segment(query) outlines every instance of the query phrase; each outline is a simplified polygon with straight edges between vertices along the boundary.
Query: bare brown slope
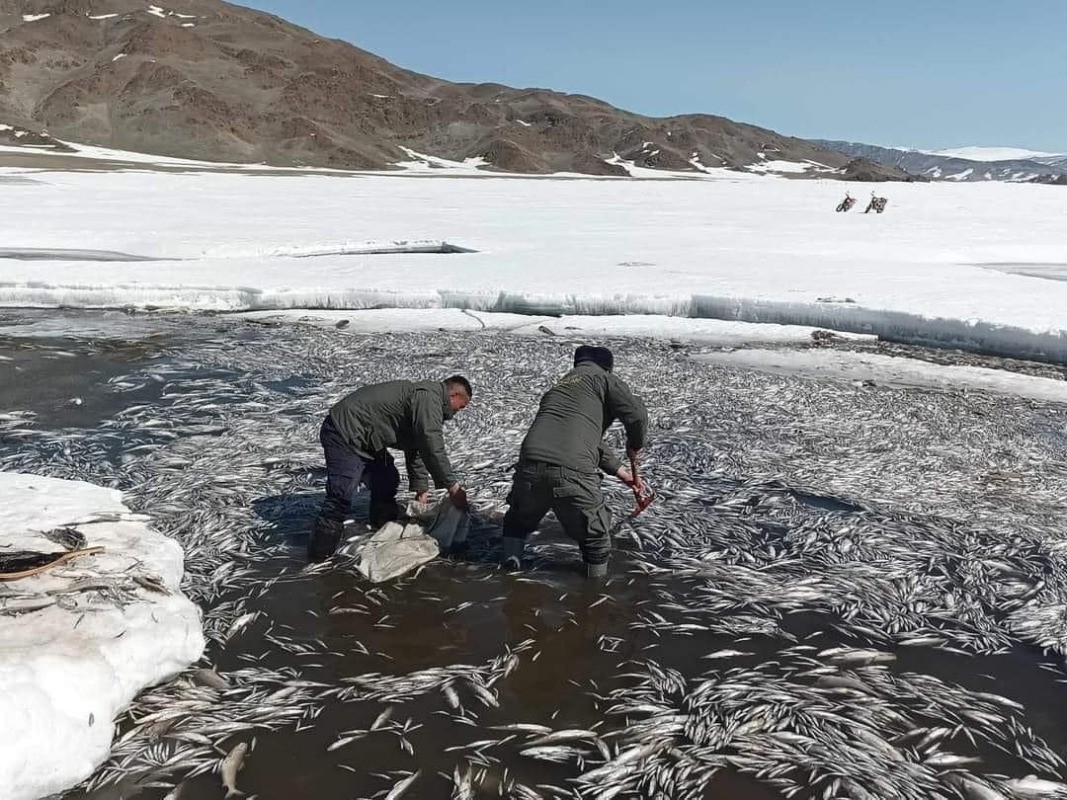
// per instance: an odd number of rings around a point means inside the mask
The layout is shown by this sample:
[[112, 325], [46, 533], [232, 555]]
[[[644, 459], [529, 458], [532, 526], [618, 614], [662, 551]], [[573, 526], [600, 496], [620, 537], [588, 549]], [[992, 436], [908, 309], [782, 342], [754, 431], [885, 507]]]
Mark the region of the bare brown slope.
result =
[[[694, 157], [703, 165], [740, 168], [766, 159], [812, 160], [833, 168], [847, 168], [850, 157], [775, 132], [704, 114], [655, 119], [623, 111], [592, 98], [537, 89], [518, 90], [495, 84], [455, 84], [407, 71], [345, 42], [325, 38], [265, 13], [212, 0], [176, 0], [157, 7], [127, 0], [0, 0], [0, 122], [20, 125], [64, 139], [150, 153], [213, 160], [378, 169], [405, 158], [401, 146], [451, 159], [482, 157], [499, 170], [540, 173], [564, 170], [592, 174], [624, 174], [622, 167], [605, 162], [616, 154], [641, 166], [691, 170]], [[885, 169], [886, 178], [904, 174]]]

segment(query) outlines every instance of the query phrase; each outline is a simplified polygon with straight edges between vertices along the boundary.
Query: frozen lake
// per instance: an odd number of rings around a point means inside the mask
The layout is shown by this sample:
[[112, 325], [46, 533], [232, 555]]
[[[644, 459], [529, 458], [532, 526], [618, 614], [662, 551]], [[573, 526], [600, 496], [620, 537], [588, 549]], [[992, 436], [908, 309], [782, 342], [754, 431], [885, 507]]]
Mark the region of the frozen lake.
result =
[[[35, 182], [6, 185], [8, 230], [0, 244], [0, 305], [233, 310], [415, 308], [577, 315], [636, 314], [816, 326], [912, 342], [1067, 364], [1067, 287], [1060, 277], [1067, 252], [1062, 232], [1067, 196], [1062, 187], [1007, 184], [845, 184], [829, 180], [797, 181], [723, 171], [684, 180], [517, 178], [472, 174], [417, 177], [381, 174], [242, 174], [214, 171], [65, 172], [7, 168], [0, 175]], [[870, 189], [890, 198], [885, 214], [832, 211], [846, 189], [861, 197]]]

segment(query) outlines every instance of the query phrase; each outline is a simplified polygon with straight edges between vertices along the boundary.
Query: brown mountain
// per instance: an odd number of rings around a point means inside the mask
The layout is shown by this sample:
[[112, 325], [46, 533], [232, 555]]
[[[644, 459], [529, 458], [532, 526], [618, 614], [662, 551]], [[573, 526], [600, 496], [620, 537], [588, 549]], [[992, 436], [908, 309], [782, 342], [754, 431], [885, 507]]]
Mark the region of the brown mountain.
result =
[[[325, 38], [271, 15], [214, 0], [171, 0], [159, 7], [132, 0], [0, 0], [0, 123], [60, 139], [150, 153], [207, 160], [378, 169], [408, 158], [402, 147], [448, 159], [483, 158], [495, 169], [532, 173], [567, 171], [595, 174], [626, 174], [620, 165], [606, 163], [616, 155], [639, 166], [694, 171], [694, 156], [702, 165], [740, 168], [766, 160], [814, 161], [840, 171], [823, 177], [902, 180], [906, 174], [764, 129], [705, 114], [655, 119], [623, 111], [593, 98], [538, 89], [515, 89], [495, 84], [456, 84], [407, 71], [345, 42]], [[30, 133], [13, 140], [8, 130], [7, 143], [31, 143]]]

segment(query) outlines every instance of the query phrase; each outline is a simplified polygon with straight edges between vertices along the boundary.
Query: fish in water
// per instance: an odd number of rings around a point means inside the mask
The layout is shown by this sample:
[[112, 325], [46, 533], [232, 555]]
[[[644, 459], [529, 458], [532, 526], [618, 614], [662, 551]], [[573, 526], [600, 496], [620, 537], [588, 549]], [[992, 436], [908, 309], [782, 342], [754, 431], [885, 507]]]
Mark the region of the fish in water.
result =
[[[183, 588], [204, 610], [204, 630], [231, 668], [225, 693], [186, 678], [142, 693], [122, 722], [129, 729], [85, 791], [173, 767], [167, 781], [190, 780], [220, 768], [219, 742], [235, 742], [252, 730], [275, 729], [313, 769], [343, 756], [366, 781], [379, 741], [396, 736], [405, 752], [455, 752], [454, 761], [436, 764], [456, 795], [533, 797], [506, 769], [544, 775], [543, 797], [699, 797], [717, 772], [737, 770], [782, 797], [956, 797], [963, 788], [968, 800], [1055, 797], [1062, 779], [1062, 742], [1037, 739], [1020, 702], [957, 685], [934, 658], [894, 668], [899, 646], [937, 648], [953, 658], [1007, 651], [1022, 643], [1064, 652], [1067, 553], [1061, 545], [1067, 442], [1059, 432], [1064, 412], [1002, 398], [832, 384], [703, 365], [654, 343], [631, 340], [618, 346], [620, 368], [649, 402], [653, 428], [645, 462], [664, 499], [620, 533], [610, 600], [600, 591], [579, 598], [555, 565], [576, 555], [551, 521], [530, 541], [531, 570], [520, 580], [490, 570], [513, 463], [546, 375], [555, 374], [570, 358], [569, 335], [532, 338], [500, 334], [386, 334], [355, 338], [337, 331], [285, 329], [257, 341], [246, 326], [216, 321], [223, 336], [193, 348], [171, 345], [199, 374], [153, 363], [162, 395], [81, 432], [0, 428], [0, 466], [127, 487], [131, 508], [152, 511], [152, 525], [181, 543], [186, 553]], [[317, 574], [291, 571], [283, 536], [310, 525], [322, 494], [317, 427], [330, 400], [360, 381], [389, 379], [414, 354], [413, 371], [463, 369], [480, 389], [473, 410], [444, 431], [476, 494], [472, 505], [496, 515], [471, 536], [473, 563], [442, 562], [429, 575], [435, 597], [422, 593], [425, 576], [384, 590], [364, 590], [344, 562]], [[443, 618], [461, 627], [477, 623], [489, 596], [514, 594], [522, 598], [503, 615], [512, 635], [531, 636], [529, 647], [490, 654], [459, 641], [409, 662], [402, 621], [425, 603], [454, 603]], [[558, 681], [559, 731], [523, 718], [529, 681], [509, 678], [586, 654], [550, 632], [572, 628], [628, 656], [588, 681]], [[406, 772], [388, 772], [377, 796], [413, 797], [430, 791]], [[331, 597], [305, 618], [285, 606], [290, 586]], [[24, 613], [41, 599], [0, 583], [0, 614]], [[992, 754], [993, 749], [1017, 754], [1013, 778], [984, 772]], [[352, 702], [366, 731], [331, 731], [345, 714], [319, 713]], [[627, 513], [631, 496], [620, 484], [604, 482], [607, 505]], [[674, 669], [653, 661], [659, 646], [692, 654]], [[337, 593], [350, 612], [326, 622], [319, 615]], [[144, 373], [122, 377], [128, 391], [151, 380]], [[993, 477], [992, 466], [1011, 467], [1012, 483]], [[593, 697], [600, 714], [570, 713]], [[613, 428], [608, 444], [621, 452], [622, 436]], [[1048, 444], [1032, 433], [1057, 426]], [[507, 736], [486, 738], [490, 723]], [[584, 611], [600, 610], [594, 627]]]
[[386, 800], [397, 800], [406, 792], [419, 776], [420, 772], [416, 771], [409, 776], [397, 782], [386, 796]]
[[222, 762], [220, 770], [223, 784], [227, 791], [225, 797], [228, 798], [241, 796], [245, 794], [236, 788], [236, 780], [238, 772], [243, 768], [248, 749], [248, 742], [240, 742], [229, 751]]

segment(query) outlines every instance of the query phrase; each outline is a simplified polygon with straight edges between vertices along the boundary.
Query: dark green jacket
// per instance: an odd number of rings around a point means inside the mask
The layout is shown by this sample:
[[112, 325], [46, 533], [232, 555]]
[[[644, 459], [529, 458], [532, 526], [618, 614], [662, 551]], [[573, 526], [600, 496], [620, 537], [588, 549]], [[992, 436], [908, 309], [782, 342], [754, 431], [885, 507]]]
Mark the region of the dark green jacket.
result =
[[542, 397], [537, 415], [521, 446], [521, 458], [559, 465], [594, 475], [598, 469], [613, 475], [623, 463], [602, 442], [603, 434], [616, 418], [624, 424], [628, 447], [639, 449], [645, 446], [648, 424], [647, 409], [622, 380], [593, 363], [585, 362], [568, 372]]
[[411, 491], [424, 491], [428, 489], [428, 476], [432, 474], [436, 488], [446, 488], [457, 482], [445, 449], [442, 431], [443, 422], [453, 416], [446, 387], [443, 382], [398, 380], [365, 386], [343, 398], [330, 409], [329, 415], [355, 452], [371, 460], [388, 447], [404, 451]]

